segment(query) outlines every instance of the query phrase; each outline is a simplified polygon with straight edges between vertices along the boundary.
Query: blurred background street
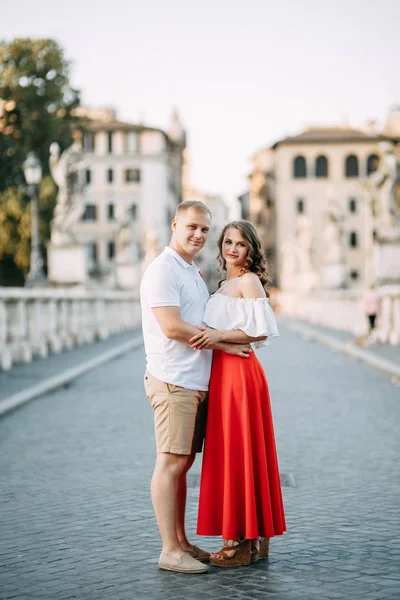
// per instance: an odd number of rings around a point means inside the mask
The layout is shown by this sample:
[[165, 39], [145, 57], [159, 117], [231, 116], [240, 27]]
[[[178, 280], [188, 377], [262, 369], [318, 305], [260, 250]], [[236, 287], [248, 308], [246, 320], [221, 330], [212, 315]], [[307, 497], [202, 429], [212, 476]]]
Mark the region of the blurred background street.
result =
[[[375, 600], [400, 598], [398, 426], [400, 383], [400, 79], [398, 74], [400, 2], [384, 0], [377, 6], [357, 0], [338, 0], [334, 3], [254, 0], [235, 6], [224, 0], [193, 5], [182, 0], [96, 3], [19, 0], [4, 11], [0, 44], [0, 470], [1, 483], [0, 598], [101, 598], [124, 599], [245, 598]], [[211, 293], [225, 274], [217, 270], [217, 241], [222, 228], [233, 219], [247, 219], [256, 227], [270, 267], [270, 302], [280, 322], [282, 337], [260, 354], [271, 385], [289, 533], [274, 542], [269, 562], [226, 573], [213, 568], [205, 578], [184, 578], [157, 571], [159, 541], [148, 489], [154, 460], [153, 419], [141, 384], [144, 366], [139, 299], [140, 280], [147, 266], [169, 242], [175, 209], [184, 200], [204, 201], [214, 216], [207, 243], [196, 259]], [[190, 476], [189, 521], [195, 531], [199, 460]], [[211, 548], [218, 548], [218, 540], [207, 540]]]

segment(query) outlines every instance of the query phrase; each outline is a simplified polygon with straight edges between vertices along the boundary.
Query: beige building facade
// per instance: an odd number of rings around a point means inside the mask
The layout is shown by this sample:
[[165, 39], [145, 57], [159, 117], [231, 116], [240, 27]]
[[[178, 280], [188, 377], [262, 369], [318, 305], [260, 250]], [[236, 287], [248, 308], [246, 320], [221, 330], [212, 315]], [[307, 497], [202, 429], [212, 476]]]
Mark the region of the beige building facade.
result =
[[[83, 196], [84, 208], [81, 221], [77, 224], [75, 234], [80, 243], [86, 246], [88, 271], [104, 274], [110, 271], [121, 250], [127, 251], [118, 247], [130, 236], [134, 238], [128, 259], [141, 262], [150, 243], [154, 254], [168, 242], [170, 234], [170, 223], [177, 204], [182, 201], [182, 169], [185, 144], [185, 133], [179, 121], [178, 115], [174, 112], [169, 132], [156, 128], [119, 121], [111, 108], [84, 114], [90, 119], [83, 137], [83, 158], [85, 187]], [[129, 227], [130, 233], [120, 235], [124, 227]]]
[[[379, 143], [384, 140], [399, 141], [392, 136], [399, 121], [392, 117], [390, 133], [373, 130], [362, 131], [347, 127], [312, 127], [297, 135], [277, 141], [272, 147], [263, 149], [255, 154], [252, 159], [253, 168], [249, 178], [249, 217], [259, 230], [269, 259], [274, 282], [280, 285], [283, 271], [288, 272], [288, 255], [302, 244], [301, 252], [309, 254], [308, 269], [315, 274], [314, 284], [323, 286], [323, 272], [326, 261], [328, 247], [332, 242], [332, 228], [327, 227], [327, 214], [334, 208], [336, 212], [337, 241], [340, 245], [340, 259], [343, 271], [342, 287], [360, 287], [368, 284], [368, 253], [371, 245], [370, 208], [366, 202], [365, 185], [367, 178], [379, 165]], [[292, 271], [301, 270], [301, 266], [293, 261]]]

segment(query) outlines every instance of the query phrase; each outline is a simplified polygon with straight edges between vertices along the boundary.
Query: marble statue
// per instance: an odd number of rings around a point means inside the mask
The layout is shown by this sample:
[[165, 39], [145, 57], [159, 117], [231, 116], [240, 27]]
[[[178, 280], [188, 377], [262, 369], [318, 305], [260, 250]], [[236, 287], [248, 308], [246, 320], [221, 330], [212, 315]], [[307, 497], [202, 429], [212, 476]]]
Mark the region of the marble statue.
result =
[[380, 160], [378, 169], [368, 177], [367, 188], [372, 206], [372, 213], [376, 220], [378, 232], [382, 235], [389, 235], [400, 232], [400, 214], [397, 202], [396, 191], [397, 184], [400, 182], [399, 171], [399, 166], [391, 144], [388, 142], [382, 142], [378, 145], [380, 152]]
[[58, 191], [54, 216], [51, 227], [51, 243], [55, 245], [67, 245], [76, 242], [74, 227], [81, 217], [84, 209], [84, 205], [82, 199], [82, 194], [84, 187], [82, 167], [83, 167], [83, 162], [81, 145], [76, 139], [73, 144], [61, 154], [58, 143], [52, 143], [50, 147], [50, 155], [49, 164], [52, 177], [58, 187]]
[[323, 261], [325, 265], [339, 264], [343, 262], [343, 250], [341, 241], [342, 233], [342, 222], [343, 216], [338, 203], [335, 199], [331, 198], [328, 201], [327, 208], [324, 214], [324, 224], [322, 234], [325, 251]]
[[280, 272], [280, 278], [286, 282], [290, 282], [291, 278], [298, 272], [298, 246], [295, 237], [287, 240], [281, 245], [280, 250], [282, 264]]
[[298, 267], [300, 273], [309, 273], [313, 271], [311, 254], [312, 254], [313, 231], [311, 219], [303, 214], [298, 217], [297, 242], [297, 247]]
[[144, 254], [143, 265], [143, 269], [146, 269], [149, 264], [158, 256], [159, 252], [159, 247], [158, 240], [156, 234], [150, 229], [145, 232], [143, 239], [143, 246]]
[[124, 212], [121, 218], [117, 223], [118, 227], [116, 235], [116, 250], [115, 259], [117, 263], [130, 262], [138, 262], [139, 258], [137, 235], [137, 229], [133, 215], [131, 206], [125, 208]]

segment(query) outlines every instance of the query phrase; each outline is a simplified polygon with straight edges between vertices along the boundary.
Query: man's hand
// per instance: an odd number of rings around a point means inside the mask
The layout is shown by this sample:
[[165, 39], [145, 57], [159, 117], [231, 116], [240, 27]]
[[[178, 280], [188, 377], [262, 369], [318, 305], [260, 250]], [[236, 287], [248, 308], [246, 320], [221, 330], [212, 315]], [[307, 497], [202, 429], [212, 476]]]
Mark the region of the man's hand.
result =
[[219, 331], [209, 328], [199, 327], [201, 332], [192, 337], [189, 341], [190, 346], [194, 349], [198, 349], [199, 350], [203, 349], [212, 348], [217, 344], [222, 341], [222, 337]]
[[218, 349], [230, 354], [246, 358], [248, 358], [253, 351], [251, 346], [248, 344], [226, 343], [220, 343]]

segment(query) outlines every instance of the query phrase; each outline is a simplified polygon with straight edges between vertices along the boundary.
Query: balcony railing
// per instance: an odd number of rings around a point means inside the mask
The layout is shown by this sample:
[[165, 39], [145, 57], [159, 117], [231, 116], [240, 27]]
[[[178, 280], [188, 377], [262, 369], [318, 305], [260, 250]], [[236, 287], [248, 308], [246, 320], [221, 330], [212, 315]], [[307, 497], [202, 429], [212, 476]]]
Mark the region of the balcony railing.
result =
[[104, 339], [113, 334], [132, 329], [140, 324], [140, 307], [138, 297], [130, 293], [105, 291], [87, 291], [44, 289], [0, 288], [0, 368], [4, 370], [10, 369], [16, 363], [29, 362], [36, 357], [45, 357], [51, 354], [99, 339]]

